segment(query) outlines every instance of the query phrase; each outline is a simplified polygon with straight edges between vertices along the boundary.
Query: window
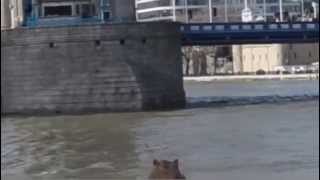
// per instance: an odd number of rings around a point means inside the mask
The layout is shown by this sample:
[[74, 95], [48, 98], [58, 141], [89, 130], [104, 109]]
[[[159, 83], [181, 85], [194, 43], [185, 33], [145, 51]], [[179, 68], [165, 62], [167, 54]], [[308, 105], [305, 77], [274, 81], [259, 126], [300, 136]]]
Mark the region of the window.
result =
[[82, 17], [88, 17], [90, 13], [90, 6], [88, 4], [84, 4], [81, 6], [82, 12]]
[[281, 24], [281, 28], [284, 29], [289, 29], [289, 24]]
[[94, 5], [90, 4], [82, 4], [81, 7], [82, 12], [81, 16], [84, 17], [84, 18], [93, 16], [95, 12], [93, 11], [95, 10]]
[[231, 25], [230, 28], [232, 30], [239, 30], [239, 25]]
[[45, 17], [52, 16], [71, 16], [72, 14], [72, 7], [70, 6], [47, 6], [45, 7], [44, 8], [44, 15]]
[[215, 28], [215, 30], [224, 30], [224, 25], [216, 25]]
[[269, 27], [269, 29], [277, 29], [278, 27], [278, 25], [276, 24], [270, 24]]
[[212, 26], [210, 25], [205, 25], [204, 27], [203, 25], [203, 30], [209, 31], [212, 30]]
[[193, 18], [193, 15], [192, 10], [188, 10], [188, 18], [191, 19]]
[[242, 29], [245, 30], [250, 30], [251, 29], [251, 25], [242, 25]]
[[216, 17], [217, 15], [217, 8], [213, 8], [212, 14], [213, 12], [213, 17]]
[[263, 25], [261, 24], [257, 24], [259, 25], [254, 25], [254, 29], [257, 30], [263, 30]]
[[315, 29], [316, 28], [315, 24], [307, 24], [307, 29]]
[[109, 21], [111, 18], [110, 12], [109, 11], [105, 11], [104, 13], [103, 11], [103, 17], [104, 21]]
[[76, 14], [79, 15], [80, 15], [80, 5], [78, 3], [76, 6]]
[[99, 40], [95, 40], [95, 46], [100, 46], [101, 45], [101, 41]]
[[301, 24], [294, 24], [292, 25], [293, 29], [301, 29]]
[[200, 30], [200, 26], [194, 26], [196, 25], [190, 27], [191, 32], [192, 31], [199, 31]]

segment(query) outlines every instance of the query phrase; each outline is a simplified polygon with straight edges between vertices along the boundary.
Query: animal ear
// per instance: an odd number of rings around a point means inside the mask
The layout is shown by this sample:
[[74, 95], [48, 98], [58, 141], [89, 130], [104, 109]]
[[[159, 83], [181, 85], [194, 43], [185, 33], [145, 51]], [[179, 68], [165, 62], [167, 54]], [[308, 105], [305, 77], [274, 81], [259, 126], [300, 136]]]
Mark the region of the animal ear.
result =
[[160, 164], [160, 162], [156, 159], [153, 160], [153, 165], [155, 166], [159, 166]]

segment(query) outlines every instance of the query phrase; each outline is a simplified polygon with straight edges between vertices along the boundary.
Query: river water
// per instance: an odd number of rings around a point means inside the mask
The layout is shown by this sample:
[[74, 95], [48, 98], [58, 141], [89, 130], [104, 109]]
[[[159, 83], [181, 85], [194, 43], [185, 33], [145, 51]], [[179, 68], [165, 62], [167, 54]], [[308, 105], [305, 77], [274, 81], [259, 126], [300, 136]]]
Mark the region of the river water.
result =
[[1, 177], [6, 180], [53, 179], [61, 180], [68, 179], [76, 180], [91, 179], [145, 179], [152, 167], [152, 160], [155, 158], [172, 160], [178, 157], [183, 172], [188, 179], [201, 180], [210, 180], [214, 179], [223, 180], [315, 180], [319, 178], [319, 100], [319, 86], [318, 81], [298, 80], [282, 81], [214, 82], [186, 82], [185, 87], [188, 98], [188, 109], [159, 112], [118, 113], [96, 114], [76, 116], [34, 117], [7, 117], [1, 119]]

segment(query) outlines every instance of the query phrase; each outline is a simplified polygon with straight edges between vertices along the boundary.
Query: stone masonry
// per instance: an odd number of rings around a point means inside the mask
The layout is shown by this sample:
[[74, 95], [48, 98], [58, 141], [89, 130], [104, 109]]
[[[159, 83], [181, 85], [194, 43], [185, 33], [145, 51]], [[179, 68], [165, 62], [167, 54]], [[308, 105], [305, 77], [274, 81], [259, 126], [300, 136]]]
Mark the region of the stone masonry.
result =
[[161, 22], [155, 23], [102, 25], [52, 28], [17, 29], [1, 31], [1, 114], [53, 114], [119, 111], [156, 110], [166, 108], [180, 108], [185, 106], [185, 95], [183, 87], [181, 50], [178, 24]]

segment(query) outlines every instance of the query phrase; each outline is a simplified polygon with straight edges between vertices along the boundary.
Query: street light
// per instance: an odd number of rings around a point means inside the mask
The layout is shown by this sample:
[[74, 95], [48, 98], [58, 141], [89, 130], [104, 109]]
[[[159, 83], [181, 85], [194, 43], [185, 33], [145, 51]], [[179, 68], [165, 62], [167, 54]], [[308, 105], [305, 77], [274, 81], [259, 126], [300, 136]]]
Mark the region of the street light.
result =
[[312, 2], [313, 11], [314, 19], [317, 19], [318, 17], [318, 10], [319, 6], [318, 3], [314, 2]]
[[304, 18], [305, 16], [304, 4], [304, 0], [301, 0], [301, 17]]
[[243, 9], [241, 14], [242, 22], [249, 22], [253, 21], [253, 19], [252, 10], [248, 7], [248, 3], [247, 0], [244, 0], [244, 5], [245, 5], [244, 9]]
[[263, 11], [264, 17], [264, 21], [267, 21], [266, 8], [266, 0], [263, 0]]
[[173, 20], [175, 23], [176, 19], [176, 2], [175, 1], [177, 0], [172, 0], [173, 10]]
[[225, 8], [225, 22], [228, 22], [228, 10], [227, 6], [228, 8], [227, 4], [227, 0], [225, 0], [225, 6], [224, 4]]
[[185, 4], [184, 2], [185, 6], [185, 17], [186, 19], [185, 20], [187, 24], [189, 21], [188, 8], [188, 0], [185, 0]]
[[209, 13], [210, 23], [214, 22], [213, 21], [212, 12], [212, 0], [209, 0], [208, 4], [209, 8]]
[[279, 0], [279, 8], [280, 18], [280, 22], [283, 22], [283, 0]]

